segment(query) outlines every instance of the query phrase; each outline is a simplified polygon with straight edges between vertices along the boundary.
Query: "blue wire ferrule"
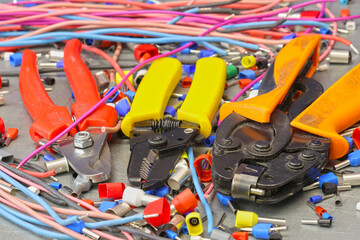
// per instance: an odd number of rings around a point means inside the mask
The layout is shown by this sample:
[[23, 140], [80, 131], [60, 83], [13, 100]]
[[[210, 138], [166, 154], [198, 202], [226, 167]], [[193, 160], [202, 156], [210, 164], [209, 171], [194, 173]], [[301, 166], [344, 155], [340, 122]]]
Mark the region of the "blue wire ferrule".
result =
[[52, 182], [48, 185], [50, 186], [57, 190], [61, 189], [62, 188], [62, 184], [60, 183], [54, 182]]
[[126, 98], [124, 98], [122, 99], [116, 103], [115, 108], [117, 112], [119, 115], [119, 116], [123, 117], [130, 111], [131, 107], [131, 105], [128, 99]]
[[272, 226], [273, 228], [273, 224], [267, 223], [258, 223], [252, 227], [252, 235], [257, 239], [269, 239], [272, 232], [271, 231]]
[[33, 7], [38, 5], [35, 3], [27, 3], [29, 4], [25, 4], [24, 7]]
[[99, 210], [103, 212], [104, 212], [108, 209], [110, 209], [116, 206], [117, 204], [116, 202], [110, 201], [102, 201], [102, 202], [99, 207]]
[[251, 70], [244, 70], [240, 72], [239, 73], [238, 75], [239, 79], [248, 79], [255, 80], [256, 75], [255, 71]]
[[320, 195], [315, 195], [317, 196], [313, 196], [309, 198], [309, 201], [314, 204], [318, 203], [322, 201], [322, 196]]
[[178, 235], [174, 232], [169, 229], [168, 229], [165, 231], [167, 235], [170, 239], [176, 239]]
[[164, 114], [167, 115], [172, 115], [170, 116], [175, 117], [176, 113], [176, 109], [175, 108], [171, 106], [167, 106], [165, 109]]
[[296, 38], [296, 36], [297, 38], [296, 33], [292, 33], [290, 34], [289, 34], [283, 37], [282, 40], [284, 40], [291, 39], [289, 40]]
[[219, 193], [217, 193], [217, 196], [220, 202], [223, 206], [228, 206], [228, 202], [231, 201], [235, 200], [234, 198], [230, 196], [226, 196]]
[[325, 212], [324, 212], [321, 217], [325, 219], [329, 219], [333, 220], [333, 218], [329, 213]]
[[352, 137], [345, 137], [347, 136], [343, 137], [346, 139], [349, 145], [349, 149], [351, 150], [353, 148], [354, 140], [353, 141]]
[[15, 67], [20, 66], [22, 61], [22, 53], [18, 52], [20, 53], [15, 53], [11, 55], [10, 54], [9, 60], [10, 64]]
[[332, 31], [328, 29], [322, 28], [321, 27], [319, 33], [322, 34], [331, 35], [332, 33]]
[[164, 195], [170, 193], [170, 188], [165, 185], [154, 189], [152, 189], [148, 191], [146, 191], [147, 194], [154, 195], [160, 197], [164, 197]]
[[182, 66], [183, 70], [187, 73], [194, 73], [195, 71], [195, 65], [189, 65], [183, 64]]
[[258, 90], [260, 88], [261, 82], [259, 81], [260, 82], [255, 83], [252, 87], [253, 90]]
[[199, 58], [210, 57], [216, 54], [215, 53], [215, 52], [211, 50], [201, 50], [199, 54]]
[[63, 60], [58, 60], [60, 61], [56, 62], [56, 68], [63, 68], [64, 67]]
[[[82, 233], [83, 228], [85, 228], [85, 224], [83, 220], [77, 220], [77, 221], [70, 224], [66, 225], [66, 227], [78, 233]], [[71, 216], [70, 214], [69, 218], [71, 217], [75, 217], [73, 216]]]
[[318, 180], [320, 188], [321, 188], [323, 183], [335, 183], [333, 184], [338, 185], [338, 179], [334, 173], [330, 172], [326, 174], [320, 176]]
[[204, 143], [207, 147], [211, 147], [213, 144], [215, 140], [215, 135], [211, 135], [205, 139], [204, 142]]
[[185, 94], [181, 95], [183, 96], [178, 97], [178, 101], [184, 101], [187, 95]]
[[350, 162], [350, 166], [355, 167], [360, 166], [360, 150], [356, 150], [358, 151], [355, 151], [351, 153], [348, 155], [348, 159]]
[[[107, 103], [111, 103], [115, 101], [114, 100], [119, 96], [119, 91], [116, 91], [113, 95], [113, 96], [108, 99], [107, 102]], [[113, 87], [111, 88], [106, 92], [105, 96], [106, 96], [115, 88]]]
[[135, 94], [135, 92], [130, 90], [129, 90], [124, 93], [129, 99], [132, 104]]
[[45, 154], [44, 157], [43, 157], [46, 162], [55, 160], [55, 158], [48, 154]]
[[348, 0], [339, 0], [340, 4], [345, 5], [349, 4], [348, 3]]

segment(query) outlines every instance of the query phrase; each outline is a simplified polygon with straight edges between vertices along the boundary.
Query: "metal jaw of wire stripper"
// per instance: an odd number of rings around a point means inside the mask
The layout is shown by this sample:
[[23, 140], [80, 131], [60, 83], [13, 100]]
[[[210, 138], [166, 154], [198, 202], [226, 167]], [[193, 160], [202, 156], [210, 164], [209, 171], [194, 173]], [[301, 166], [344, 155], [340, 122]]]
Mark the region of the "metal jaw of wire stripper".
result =
[[345, 138], [341, 137], [338, 133], [360, 120], [360, 113], [354, 112], [360, 105], [356, 98], [360, 92], [360, 79], [356, 76], [360, 75], [360, 64], [339, 80], [322, 95], [322, 86], [310, 78], [317, 66], [319, 54], [319, 37], [311, 36], [297, 38], [288, 43], [279, 53], [265, 77], [259, 90], [260, 95], [255, 98], [231, 104], [224, 104], [220, 111], [222, 122], [217, 130], [213, 151], [212, 172], [214, 186], [219, 193], [226, 195], [230, 195], [238, 199], [245, 199], [261, 203], [275, 203], [283, 200], [298, 192], [317, 178], [329, 159], [339, 158], [346, 154], [349, 147]]
[[226, 72], [226, 64], [221, 58], [204, 58], [197, 61], [195, 73], [192, 84], [186, 97], [182, 105], [178, 110], [177, 115], [177, 119], [167, 118], [163, 118], [164, 110], [172, 92], [179, 81], [181, 76], [181, 63], [176, 59], [166, 58], [164, 59], [156, 60], [150, 67], [147, 73], [140, 83], [130, 111], [123, 120], [122, 127], [124, 134], [130, 137], [130, 142], [131, 154], [127, 171], [128, 179], [131, 185], [147, 190], [161, 186], [167, 181], [176, 164], [180, 160], [180, 156], [199, 135], [209, 136], [211, 132], [211, 122], [220, 103], [225, 84]]
[[[23, 58], [19, 76], [19, 87], [22, 98], [27, 109], [34, 121], [30, 128], [30, 135], [35, 142], [40, 143], [45, 140], [50, 140], [72, 124], [72, 116], [79, 118], [101, 99], [98, 92], [96, 84], [91, 73], [82, 60], [80, 55], [81, 49], [81, 41], [74, 39], [67, 43], [64, 50], [64, 69], [76, 100], [71, 106], [71, 116], [65, 107], [55, 105], [51, 100], [45, 90], [41, 82], [37, 67], [37, 63], [36, 54], [28, 49], [23, 52]], [[86, 191], [91, 187], [91, 182], [95, 183], [104, 181], [110, 178], [111, 170], [111, 157], [107, 141], [107, 134], [96, 132], [94, 128], [98, 129], [102, 126], [107, 126], [112, 127], [117, 123], [118, 116], [114, 108], [106, 105], [102, 105], [90, 115], [77, 125], [77, 129], [74, 128], [69, 131], [68, 138], [58, 142], [59, 149], [58, 150], [67, 160], [69, 164], [78, 175], [75, 181], [74, 194], [79, 195], [82, 191]]]

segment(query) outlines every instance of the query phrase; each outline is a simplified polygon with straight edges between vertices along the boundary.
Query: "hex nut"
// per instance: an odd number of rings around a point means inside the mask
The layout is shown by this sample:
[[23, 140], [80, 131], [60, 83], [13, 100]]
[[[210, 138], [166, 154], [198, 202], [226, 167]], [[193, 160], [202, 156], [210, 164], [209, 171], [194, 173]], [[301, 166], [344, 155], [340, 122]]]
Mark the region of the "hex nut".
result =
[[92, 146], [93, 144], [93, 142], [90, 133], [86, 131], [82, 131], [77, 133], [76, 133], [74, 137], [74, 146], [77, 148], [84, 149]]

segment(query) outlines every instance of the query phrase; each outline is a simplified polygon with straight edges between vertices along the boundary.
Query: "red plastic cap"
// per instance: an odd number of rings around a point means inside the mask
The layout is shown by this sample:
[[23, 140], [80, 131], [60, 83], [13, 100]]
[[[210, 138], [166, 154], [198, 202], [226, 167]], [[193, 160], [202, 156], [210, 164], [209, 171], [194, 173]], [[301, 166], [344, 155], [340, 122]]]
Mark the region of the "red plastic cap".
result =
[[232, 235], [232, 237], [236, 240], [248, 240], [248, 233], [246, 232], [234, 232]]
[[239, 83], [239, 86], [242, 90], [244, 88], [252, 82], [252, 80], [250, 79], [240, 79], [238, 83]]
[[125, 184], [123, 183], [100, 183], [102, 184], [98, 184], [98, 188], [99, 198], [113, 198], [117, 199], [122, 198], [124, 190], [125, 190]]
[[145, 207], [144, 212], [143, 211], [144, 216], [154, 214], [158, 214], [158, 216], [157, 217], [153, 217], [145, 218], [146, 221], [153, 226], [156, 227], [167, 223], [170, 222], [170, 205], [166, 199], [165, 198], [161, 198], [157, 200], [150, 203]]
[[173, 200], [172, 203], [177, 211], [178, 213], [182, 215], [187, 213], [194, 209], [198, 206], [198, 202], [195, 196], [191, 191], [189, 188], [187, 188], [176, 196]]
[[341, 9], [340, 12], [340, 17], [346, 17], [350, 16], [350, 10], [348, 9]]
[[[198, 176], [199, 176], [202, 182], [212, 181], [210, 180], [212, 179], [211, 174], [212, 156], [208, 154], [203, 154], [199, 156], [198, 156], [194, 162], [194, 166]], [[201, 166], [203, 162], [204, 161], [208, 161], [206, 162], [210, 165], [209, 167], [205, 169]]]
[[190, 88], [192, 82], [192, 78], [190, 77], [184, 77], [182, 81], [182, 87], [185, 88]]
[[0, 116], [0, 132], [1, 134], [5, 134], [5, 125], [3, 120]]
[[320, 11], [310, 10], [306, 11], [301, 12], [301, 15], [300, 13], [301, 18], [317, 18], [320, 13]]
[[360, 149], [360, 128], [355, 128], [352, 135], [352, 138], [358, 149]]
[[[140, 62], [152, 57], [153, 57], [159, 54], [158, 49], [154, 46], [150, 44], [141, 44], [137, 46], [134, 51], [134, 56], [136, 60]], [[144, 57], [145, 53], [146, 55], [144, 59]]]

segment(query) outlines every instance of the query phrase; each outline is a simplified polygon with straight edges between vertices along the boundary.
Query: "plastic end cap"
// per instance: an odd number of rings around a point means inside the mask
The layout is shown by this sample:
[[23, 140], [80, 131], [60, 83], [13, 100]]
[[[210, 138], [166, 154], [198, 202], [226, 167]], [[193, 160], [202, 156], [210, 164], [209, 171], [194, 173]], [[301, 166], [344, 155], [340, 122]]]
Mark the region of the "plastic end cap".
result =
[[145, 192], [143, 190], [131, 187], [127, 186], [129, 187], [126, 187], [123, 193], [123, 201], [135, 207], [139, 207], [142, 206], [142, 203], [141, 199], [143, 194], [144, 196]]
[[145, 207], [144, 211], [144, 215], [158, 214], [158, 216], [156, 217], [146, 218], [145, 220], [150, 224], [155, 227], [157, 227], [167, 223], [170, 222], [170, 205], [166, 199], [165, 198], [161, 198], [157, 200], [150, 203]]
[[99, 185], [98, 183], [98, 188], [99, 198], [122, 198], [124, 190], [125, 190], [125, 184], [123, 183], [100, 183]]
[[118, 114], [122, 117], [126, 116], [126, 114], [130, 111], [131, 107], [131, 105], [128, 99], [126, 98], [121, 99], [117, 104], [116, 102], [115, 108]]
[[20, 66], [22, 61], [22, 53], [15, 53], [11, 55], [10, 54], [9, 61], [10, 62], [12, 66], [17, 67], [15, 66]]
[[212, 135], [208, 137], [204, 140], [204, 144], [209, 147], [211, 147], [213, 144], [215, 139], [215, 135]]
[[179, 214], [183, 215], [190, 211], [194, 209], [198, 206], [198, 202], [195, 196], [188, 187], [185, 190], [180, 193], [173, 199], [172, 203]]

